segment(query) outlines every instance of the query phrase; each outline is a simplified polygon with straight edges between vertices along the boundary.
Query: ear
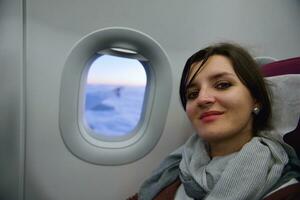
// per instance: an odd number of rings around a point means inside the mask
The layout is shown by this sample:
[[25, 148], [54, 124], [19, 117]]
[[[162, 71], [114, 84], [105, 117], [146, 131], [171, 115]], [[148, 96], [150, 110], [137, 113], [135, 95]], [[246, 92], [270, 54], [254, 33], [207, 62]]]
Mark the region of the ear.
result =
[[255, 100], [253, 106], [252, 112], [256, 115], [258, 115], [261, 109], [261, 103], [260, 103]]
[[253, 99], [253, 108], [257, 107], [260, 108], [261, 108], [261, 103], [259, 102], [255, 99]]

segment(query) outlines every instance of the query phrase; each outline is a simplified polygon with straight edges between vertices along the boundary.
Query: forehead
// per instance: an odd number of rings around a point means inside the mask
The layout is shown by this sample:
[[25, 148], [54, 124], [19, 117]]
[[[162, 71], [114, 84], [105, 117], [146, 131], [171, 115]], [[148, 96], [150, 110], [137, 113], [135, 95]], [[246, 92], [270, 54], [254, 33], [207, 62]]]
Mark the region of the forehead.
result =
[[[221, 55], [212, 55], [214, 56], [210, 56], [203, 66], [201, 66], [202, 62], [203, 61], [196, 62], [191, 65], [190, 73], [189, 73], [188, 77], [189, 81], [197, 72], [196, 78], [201, 77], [211, 77], [219, 75], [229, 75], [237, 77], [233, 67], [230, 60], [226, 57]], [[201, 67], [200, 69], [198, 68]]]

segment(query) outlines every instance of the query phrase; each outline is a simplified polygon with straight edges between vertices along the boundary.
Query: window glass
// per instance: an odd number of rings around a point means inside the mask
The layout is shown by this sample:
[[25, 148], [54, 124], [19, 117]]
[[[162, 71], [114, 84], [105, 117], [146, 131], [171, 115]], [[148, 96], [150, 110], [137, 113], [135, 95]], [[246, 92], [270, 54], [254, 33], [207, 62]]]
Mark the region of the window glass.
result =
[[94, 136], [106, 139], [117, 139], [130, 136], [138, 125], [142, 115], [145, 92], [147, 81], [146, 73], [144, 67], [139, 60], [109, 55], [101, 55], [92, 62], [87, 75], [85, 87], [84, 116], [86, 128], [88, 128], [90, 133]]

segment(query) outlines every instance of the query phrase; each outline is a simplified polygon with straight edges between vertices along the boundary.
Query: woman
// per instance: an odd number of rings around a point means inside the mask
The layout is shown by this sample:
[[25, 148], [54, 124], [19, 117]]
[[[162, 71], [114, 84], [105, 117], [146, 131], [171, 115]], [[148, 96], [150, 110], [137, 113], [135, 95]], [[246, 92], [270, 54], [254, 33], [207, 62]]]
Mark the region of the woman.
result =
[[187, 61], [182, 74], [180, 86], [180, 96], [183, 107], [196, 132], [185, 144], [167, 157], [149, 179], [144, 182], [138, 194], [133, 199], [149, 200], [154, 199], [194, 199], [251, 200], [262, 199], [270, 193], [285, 183], [299, 176], [297, 172], [292, 170], [292, 162], [295, 157], [293, 150], [278, 139], [271, 137], [272, 130], [270, 125], [271, 113], [270, 97], [263, 78], [260, 73], [257, 65], [247, 51], [237, 45], [226, 43], [208, 47], [195, 53]]

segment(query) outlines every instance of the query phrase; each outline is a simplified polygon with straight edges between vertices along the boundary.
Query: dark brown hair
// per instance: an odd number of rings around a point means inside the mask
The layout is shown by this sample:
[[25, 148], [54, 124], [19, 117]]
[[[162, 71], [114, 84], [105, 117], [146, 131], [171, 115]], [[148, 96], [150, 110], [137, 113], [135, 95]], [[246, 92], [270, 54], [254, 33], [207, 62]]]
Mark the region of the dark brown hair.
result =
[[[180, 87], [180, 97], [183, 108], [186, 109], [187, 98], [186, 97], [186, 91], [189, 85], [194, 79], [197, 75], [199, 70], [203, 66], [210, 56], [215, 55], [220, 55], [224, 56], [230, 60], [234, 70], [237, 75], [243, 84], [247, 87], [251, 94], [254, 99], [259, 103], [260, 107], [260, 112], [256, 115], [254, 115], [253, 122], [253, 128], [255, 135], [258, 131], [267, 129], [271, 127], [270, 123], [271, 113], [271, 107], [270, 94], [267, 87], [258, 65], [249, 53], [245, 49], [240, 46], [236, 44], [228, 43], [221, 43], [204, 48], [194, 54], [186, 61], [181, 78]], [[189, 80], [190, 71], [192, 64], [199, 61], [203, 61], [200, 66]]]

